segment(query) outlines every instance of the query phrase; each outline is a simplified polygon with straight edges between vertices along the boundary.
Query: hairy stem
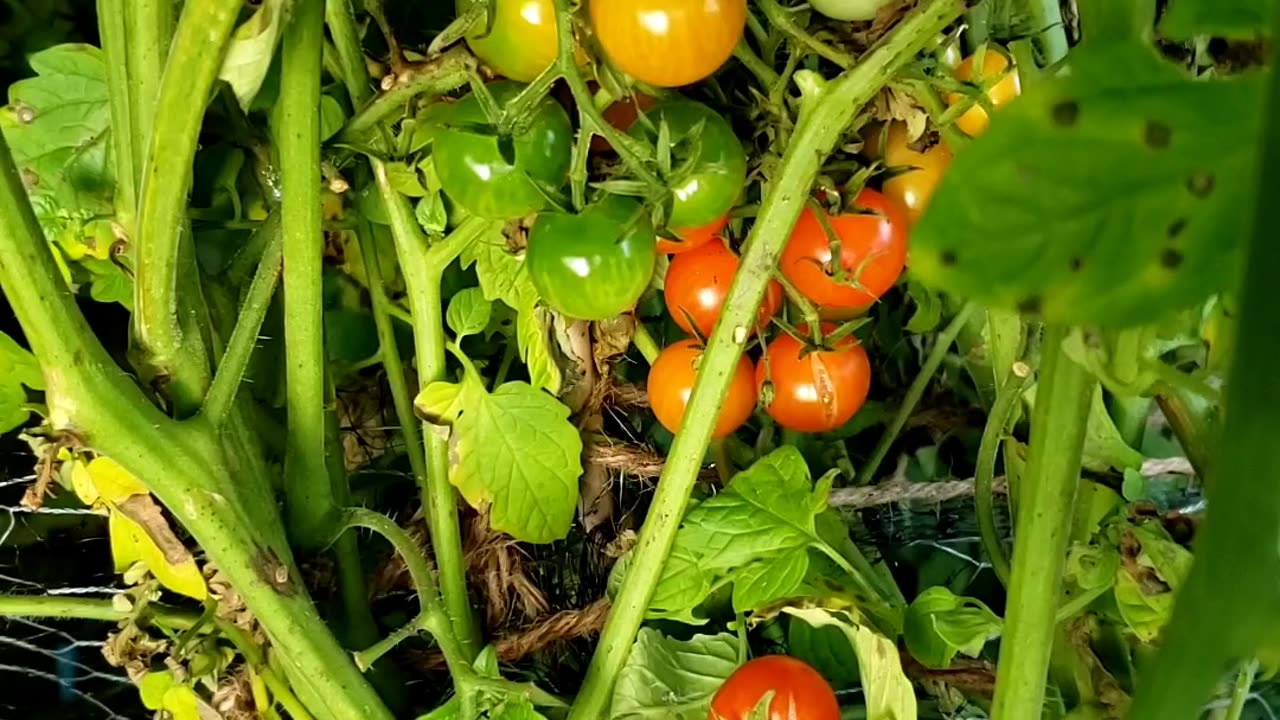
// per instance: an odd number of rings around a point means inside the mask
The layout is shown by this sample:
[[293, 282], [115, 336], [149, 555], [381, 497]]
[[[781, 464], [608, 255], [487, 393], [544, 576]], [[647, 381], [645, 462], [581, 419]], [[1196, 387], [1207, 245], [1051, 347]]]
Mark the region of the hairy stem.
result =
[[133, 108], [128, 59], [129, 37], [126, 16], [127, 0], [97, 0], [99, 34], [106, 65], [109, 98], [111, 137], [116, 180], [114, 193], [115, 219], [129, 237], [133, 237], [137, 208], [137, 187], [142, 150], [141, 135], [133, 127]]
[[286, 349], [286, 375], [287, 447], [284, 479], [287, 516], [291, 536], [305, 547], [315, 548], [327, 540], [326, 526], [335, 507], [332, 489], [325, 463], [325, 403], [322, 268], [323, 234], [321, 226], [319, 115], [321, 71], [321, 50], [323, 42], [322, 0], [298, 0], [283, 40], [279, 125], [274, 129], [279, 153], [282, 191], [284, 330]]
[[[134, 610], [123, 610], [116, 607], [112, 600], [62, 596], [40, 595], [0, 595], [0, 617], [79, 619], [115, 622], [126, 620], [134, 616]], [[163, 626], [176, 630], [186, 630], [195, 626], [200, 614], [190, 611], [151, 603], [147, 605], [142, 614], [142, 619], [154, 621]]]
[[[384, 166], [380, 161], [372, 160], [375, 177], [391, 223], [392, 233], [410, 301], [414, 328], [416, 361], [421, 386], [444, 377], [446, 365], [441, 289], [442, 272], [455, 254], [440, 262], [450, 251], [441, 248], [460, 248], [493, 227], [493, 223], [475, 218], [469, 219], [429, 250], [427, 240], [406, 200], [391, 187]], [[473, 659], [480, 649], [479, 634], [467, 591], [457, 507], [457, 496], [448, 478], [449, 463], [447, 438], [424, 427], [427, 472], [424, 502], [432, 546], [439, 570], [442, 595], [449, 620], [467, 657]]]
[[341, 79], [345, 86], [354, 108], [358, 109], [364, 107], [369, 101], [373, 93], [369, 80], [369, 75], [360, 38], [358, 32], [351, 0], [325, 0], [325, 21], [329, 28], [340, 63], [341, 71]]
[[994, 570], [1001, 583], [1007, 586], [1010, 578], [1010, 564], [995, 523], [993, 492], [993, 485], [996, 457], [1009, 426], [1031, 376], [1030, 368], [1020, 362], [1014, 364], [1008, 378], [1001, 387], [990, 411], [982, 435], [976, 463], [974, 485], [976, 514], [983, 547]]
[[237, 320], [202, 407], [202, 413], [216, 428], [224, 423], [239, 390], [277, 286], [282, 266], [282, 237], [278, 214], [272, 214], [258, 231], [267, 234], [270, 239], [262, 255], [256, 272], [246, 292]]
[[790, 16], [790, 12], [775, 0], [757, 0], [756, 4], [771, 24], [782, 32], [798, 47], [828, 60], [845, 69], [852, 67], [856, 62], [856, 58], [851, 54], [833, 47], [819, 40], [804, 29]]
[[1063, 565], [1079, 475], [1087, 417], [1096, 381], [1088, 371], [1067, 357], [1060, 347], [1068, 329], [1060, 326], [1046, 326], [1037, 394], [1032, 419], [1030, 455], [1026, 469], [1015, 532], [1015, 542], [1007, 608], [992, 715], [993, 720], [1040, 717], [1053, 641]]
[[128, 0], [124, 5], [124, 14], [129, 40], [126, 48], [131, 85], [131, 97], [133, 117], [131, 124], [138, 143], [134, 160], [136, 167], [140, 168], [145, 159], [143, 153], [155, 122], [158, 99], [174, 32], [176, 4], [170, 0]]
[[978, 305], [970, 303], [964, 306], [944, 329], [939, 333], [931, 350], [917, 375], [908, 389], [894, 417], [876, 445], [870, 458], [860, 471], [854, 484], [865, 485], [872, 483], [883, 461], [921, 399], [956, 338], [972, 316], [981, 311]]
[[337, 137], [337, 142], [356, 142], [362, 140], [366, 134], [380, 123], [405, 107], [413, 98], [423, 95], [438, 96], [465, 86], [476, 66], [475, 58], [463, 47], [456, 47], [402, 74], [391, 88], [376, 97], [352, 117]]
[[672, 545], [734, 369], [754, 326], [756, 313], [786, 239], [800, 214], [823, 159], [830, 153], [846, 126], [882, 86], [931, 39], [960, 14], [961, 4], [953, 0], [926, 0], [855, 67], [829, 84], [818, 101], [802, 111], [795, 133], [778, 168], [744, 248], [744, 252], [721, 317], [708, 342], [682, 428], [678, 431], [631, 562], [570, 715], [571, 720], [594, 720], [604, 716], [618, 674], [624, 664]]

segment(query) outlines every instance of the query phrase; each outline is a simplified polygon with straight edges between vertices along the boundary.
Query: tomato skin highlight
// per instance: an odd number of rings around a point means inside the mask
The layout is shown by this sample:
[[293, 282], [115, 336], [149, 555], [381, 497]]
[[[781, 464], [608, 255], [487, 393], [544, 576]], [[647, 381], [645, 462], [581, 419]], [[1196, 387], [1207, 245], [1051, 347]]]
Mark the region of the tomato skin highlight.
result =
[[717, 237], [727, 225], [729, 217], [727, 212], [718, 219], [706, 225], [693, 228], [675, 229], [675, 233], [678, 237], [673, 239], [659, 238], [657, 246], [658, 252], [673, 255], [691, 251], [705, 245]]
[[658, 87], [677, 87], [704, 80], [727, 61], [742, 36], [746, 17], [746, 0], [589, 0], [589, 15], [594, 32], [606, 55], [615, 66], [643, 83]]
[[[690, 101], [677, 100], [660, 105], [647, 115], [652, 124], [652, 129], [639, 122], [632, 127], [630, 134], [653, 142], [657, 139], [656, 131], [664, 122], [668, 127], [672, 151], [672, 167], [691, 162], [687, 172], [674, 179], [672, 209], [666, 223], [673, 228], [697, 228], [716, 221], [727, 213], [742, 191], [746, 181], [747, 159], [742, 146], [729, 122], [706, 105]], [[698, 150], [696, 156], [689, 156], [690, 144]], [[693, 132], [700, 126], [701, 130], [694, 145]]]
[[[679, 432], [697, 374], [697, 365], [701, 360], [704, 349], [695, 339], [685, 339], [670, 345], [663, 349], [652, 365], [648, 376], [647, 391], [650, 407], [658, 421], [672, 433]], [[731, 434], [747, 421], [756, 405], [756, 390], [753, 363], [743, 354], [737, 364], [712, 434], [713, 439], [723, 438]]]
[[784, 276], [828, 315], [839, 315], [864, 310], [893, 286], [904, 269], [907, 255], [907, 223], [904, 211], [881, 193], [865, 187], [855, 199], [855, 208], [866, 212], [850, 212], [826, 218], [832, 230], [841, 240], [840, 265], [846, 275], [845, 282], [838, 281], [823, 270], [833, 264], [830, 242], [815, 211], [810, 206], [804, 209], [783, 251], [779, 265]]
[[632, 309], [651, 281], [656, 259], [656, 236], [647, 215], [637, 201], [619, 196], [608, 196], [577, 214], [546, 212], [537, 217], [529, 233], [525, 262], [532, 281], [542, 298], [550, 307], [571, 318], [586, 320], [605, 320]]
[[[519, 82], [530, 82], [555, 61], [557, 52], [557, 25], [553, 0], [493, 0], [493, 19], [487, 35], [482, 27], [464, 39], [475, 55], [498, 74]], [[456, 10], [460, 16], [480, 0], [456, 0]]]
[[[955, 78], [967, 82], [982, 83], [984, 79], [994, 78], [1004, 72], [1011, 65], [1008, 57], [1001, 51], [990, 46], [984, 53], [983, 66], [979, 72], [974, 69], [976, 54], [965, 58], [955, 69]], [[1016, 67], [986, 91], [994, 109], [998, 110], [1020, 95], [1020, 81]], [[984, 133], [990, 123], [987, 111], [979, 104], [975, 104], [955, 120], [955, 126], [973, 138]], [[950, 93], [947, 98], [948, 105], [954, 105], [966, 100], [966, 96], [959, 93]]]
[[766, 717], [770, 720], [840, 720], [840, 708], [832, 688], [820, 674], [806, 663], [790, 656], [768, 655], [751, 660], [737, 669], [718, 690], [712, 700], [708, 720], [749, 720], [753, 711], [767, 692], [775, 692]]
[[[841, 427], [853, 417], [865, 402], [869, 391], [871, 370], [868, 356], [860, 344], [852, 337], [841, 338], [832, 349], [811, 349], [807, 354], [805, 345], [790, 335], [783, 332], [765, 350], [767, 357], [757, 365], [755, 376], [758, 390], [762, 393], [766, 382], [771, 384], [773, 392], [765, 411], [784, 428], [810, 433], [825, 432]], [[804, 334], [808, 328], [800, 327], [799, 331]], [[833, 327], [824, 326], [824, 331], [831, 331]]]
[[941, 141], [922, 152], [912, 149], [908, 144], [906, 124], [899, 121], [890, 124], [886, 140], [885, 163], [891, 169], [909, 169], [884, 181], [882, 192], [905, 210], [908, 221], [913, 224], [918, 221], [953, 157], [952, 151]]
[[[731, 285], [740, 265], [739, 257], [720, 242], [709, 242], [701, 247], [675, 256], [670, 263], [664, 282], [664, 298], [668, 312], [676, 323], [687, 333], [692, 333], [694, 326], [704, 339], [710, 334], [719, 317]], [[783, 291], [779, 283], [771, 280], [758, 313], [758, 325], [765, 326], [781, 307]]]
[[[513, 138], [514, 165], [504, 159], [497, 137], [480, 135], [453, 125], [489, 124], [477, 97], [469, 95], [455, 103], [442, 106], [436, 116], [444, 125], [433, 140], [431, 156], [443, 190], [457, 204], [472, 214], [488, 219], [507, 220], [524, 216], [545, 207], [545, 198], [534, 182], [558, 188], [567, 180], [572, 148], [572, 130], [567, 114], [561, 106], [547, 97], [533, 109], [533, 117], [524, 132]], [[487, 88], [499, 106], [511, 100], [521, 90], [520, 84], [505, 81], [488, 84]]]

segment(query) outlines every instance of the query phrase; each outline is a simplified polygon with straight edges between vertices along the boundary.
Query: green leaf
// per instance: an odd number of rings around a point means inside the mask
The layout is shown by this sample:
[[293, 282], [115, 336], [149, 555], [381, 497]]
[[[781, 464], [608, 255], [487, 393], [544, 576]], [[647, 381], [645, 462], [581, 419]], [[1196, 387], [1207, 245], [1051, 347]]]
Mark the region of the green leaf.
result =
[[415, 410], [429, 422], [438, 425], [451, 424], [456, 418], [462, 408], [460, 402], [462, 398], [462, 385], [448, 382], [436, 381], [429, 384], [421, 390], [415, 400]]
[[867, 720], [900, 720], [917, 717], [917, 705], [913, 686], [903, 671], [896, 643], [860, 622], [848, 612], [814, 608], [784, 608], [784, 612], [815, 627], [832, 627], [842, 632], [857, 658], [860, 678], [864, 693]]
[[457, 463], [449, 479], [474, 508], [489, 506], [492, 527], [525, 542], [544, 543], [564, 538], [572, 524], [577, 498], [577, 482], [581, 472], [581, 437], [569, 420], [569, 409], [549, 395], [523, 382], [508, 382], [489, 394], [477, 379], [469, 376], [463, 383], [453, 427], [457, 443]]
[[699, 566], [697, 550], [688, 546], [687, 537], [678, 536], [671, 554], [663, 567], [663, 571], [653, 595], [647, 615], [651, 619], [671, 619], [693, 625], [703, 624], [707, 621], [694, 615], [693, 611], [705, 601], [712, 591], [711, 582], [712, 576]]
[[428, 192], [418, 201], [415, 207], [415, 216], [422, 228], [429, 234], [440, 234], [444, 232], [447, 226], [447, 216], [440, 191]]
[[458, 720], [461, 716], [461, 703], [459, 698], [455, 696], [447, 702], [428, 713], [424, 715], [418, 716], [417, 720]]
[[1190, 40], [1197, 36], [1214, 36], [1250, 38], [1268, 29], [1275, 6], [1274, 0], [1171, 0], [1158, 26], [1162, 35], [1174, 40]]
[[509, 251], [506, 239], [498, 230], [489, 236], [480, 238], [464, 249], [461, 255], [461, 264], [465, 267], [474, 264], [485, 296], [488, 300], [501, 301], [516, 310], [535, 305], [540, 298], [526, 268], [523, 254], [517, 255]]
[[385, 166], [389, 184], [400, 194], [409, 197], [422, 197], [426, 195], [427, 191], [422, 185], [417, 169], [402, 162], [386, 162]]
[[1104, 547], [1096, 545], [1075, 544], [1068, 551], [1064, 575], [1065, 581], [1069, 584], [1074, 584], [1084, 591], [1098, 590], [1114, 583], [1120, 560], [1119, 554], [1114, 547], [1108, 546]]
[[550, 333], [551, 319], [551, 311], [535, 306], [528, 306], [519, 309], [516, 321], [516, 337], [521, 358], [527, 368], [530, 378], [530, 384], [557, 396], [562, 386], [563, 378], [561, 370], [553, 355], [553, 341]]
[[738, 666], [738, 639], [733, 634], [697, 635], [686, 641], [666, 637], [656, 630], [646, 627], [641, 629], [621, 671], [614, 691], [609, 718], [616, 720], [647, 718], [662, 718], [666, 720], [706, 720], [711, 697]]
[[732, 574], [734, 586], [732, 600], [735, 612], [743, 613], [767, 605], [776, 601], [792, 597], [803, 582], [809, 569], [808, 549], [801, 547], [773, 558], [754, 562]]
[[341, 130], [346, 121], [346, 113], [339, 101], [330, 95], [325, 94], [321, 96], [320, 113], [320, 138], [321, 142], [327, 141]]
[[446, 312], [446, 321], [460, 343], [463, 337], [481, 332], [488, 325], [492, 310], [492, 303], [484, 297], [480, 288], [473, 287], [464, 289], [455, 294], [451, 299]]
[[537, 711], [531, 701], [525, 697], [510, 695], [486, 716], [492, 720], [546, 720], [545, 716]]
[[0, 332], [0, 434], [25, 424], [31, 412], [26, 408], [27, 398], [23, 385], [35, 390], [42, 390], [44, 386], [43, 374], [33, 354], [20, 346], [8, 335]]
[[1146, 480], [1140, 471], [1131, 467], [1123, 469], [1123, 479], [1121, 487], [1121, 492], [1125, 500], [1132, 503], [1150, 499]]
[[788, 623], [788, 653], [815, 667], [836, 689], [855, 687], [859, 681], [857, 657], [842, 631], [832, 626], [815, 626], [792, 616]]
[[1142, 641], [1149, 642], [1155, 640], [1172, 615], [1176, 591], [1185, 581], [1192, 562], [1192, 553], [1173, 541], [1158, 523], [1152, 522], [1145, 525], [1124, 524], [1120, 535], [1136, 540], [1139, 548], [1136, 556], [1131, 554], [1132, 542], [1121, 541], [1121, 558], [1115, 577], [1115, 597], [1120, 616], [1125, 623]]
[[1147, 323], [1199, 302], [1235, 281], [1239, 239], [1249, 232], [1259, 113], [1260, 73], [1228, 79], [1196, 80], [1142, 44], [1113, 44], [1081, 47], [1072, 54], [1070, 72], [1034, 84], [1023, 97], [993, 116], [990, 130], [957, 156], [912, 235], [912, 272], [931, 287], [1000, 308], [1021, 308], [1056, 323], [1118, 326]]
[[[1142, 454], [1127, 444], [1116, 427], [1106, 407], [1101, 386], [1095, 386], [1087, 423], [1082, 462], [1083, 468], [1097, 472], [1105, 472], [1112, 469], [1122, 472], [1127, 468], [1140, 468], [1144, 459]], [[1030, 406], [1034, 406], [1037, 386], [1033, 385], [1023, 393]]]
[[957, 596], [946, 587], [936, 586], [927, 589], [918, 596], [907, 610], [904, 623], [904, 636], [908, 649], [914, 657], [927, 667], [937, 669], [947, 669], [957, 652], [976, 658], [988, 640], [1000, 634], [1002, 621], [984, 604], [973, 598]]
[[921, 283], [909, 279], [907, 284], [908, 292], [915, 305], [915, 310], [904, 328], [909, 332], [919, 334], [931, 332], [937, 327], [941, 320], [942, 302], [938, 295]]
[[23, 171], [25, 183], [41, 218], [57, 209], [106, 214], [111, 211], [110, 197], [115, 182], [109, 154], [109, 113], [105, 66], [100, 49], [88, 45], [65, 44], [52, 47], [32, 55], [28, 61], [38, 76], [16, 82], [9, 87], [9, 106], [0, 122], [16, 164]]
[[227, 49], [218, 77], [230, 85], [242, 110], [247, 112], [262, 86], [272, 62], [277, 44], [286, 20], [287, 0], [265, 0], [248, 20], [235, 30]]

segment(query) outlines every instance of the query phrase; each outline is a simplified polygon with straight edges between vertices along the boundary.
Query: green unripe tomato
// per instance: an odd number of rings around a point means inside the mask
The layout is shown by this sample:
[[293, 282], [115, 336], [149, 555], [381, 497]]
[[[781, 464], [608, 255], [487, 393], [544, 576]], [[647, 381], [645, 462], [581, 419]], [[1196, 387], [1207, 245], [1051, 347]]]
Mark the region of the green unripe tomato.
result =
[[[667, 123], [672, 149], [672, 168], [688, 168], [672, 176], [674, 200], [667, 225], [672, 228], [697, 228], [718, 220], [731, 208], [745, 185], [747, 162], [744, 151], [729, 122], [705, 105], [689, 101], [676, 101], [662, 104], [647, 115], [653, 126], [647, 128], [643, 122], [634, 123], [629, 134], [654, 142], [662, 122]], [[694, 132], [700, 125], [701, 129], [695, 140]]]
[[533, 283], [543, 300], [553, 309], [570, 318], [585, 320], [605, 320], [632, 309], [650, 282], [656, 261], [656, 235], [648, 214], [636, 200], [618, 196], [608, 196], [577, 214], [547, 212], [539, 215], [530, 230], [526, 255], [526, 265]]
[[[493, 123], [486, 116], [478, 99], [472, 94], [455, 103], [441, 107], [435, 116], [443, 125], [432, 141], [432, 157], [441, 186], [450, 199], [471, 214], [488, 219], [503, 220], [518, 218], [540, 210], [545, 204], [545, 196], [535, 183], [554, 190], [562, 186], [567, 178], [571, 158], [572, 134], [569, 118], [561, 106], [547, 97], [537, 104], [522, 132], [506, 141], [510, 144], [505, 155], [498, 136], [483, 133], [483, 126]], [[499, 107], [511, 101], [523, 86], [512, 82], [497, 82], [486, 86]]]
[[836, 20], [847, 21], [864, 21], [873, 19], [880, 8], [887, 4], [891, 0], [810, 0], [810, 4], [813, 9], [823, 15]]
[[[519, 82], [531, 82], [556, 59], [557, 47], [555, 11], [553, 0], [492, 0], [492, 23], [485, 34], [485, 22], [479, 23], [477, 29], [465, 39], [474, 54], [498, 74]], [[456, 0], [456, 9], [460, 16], [479, 0]]]

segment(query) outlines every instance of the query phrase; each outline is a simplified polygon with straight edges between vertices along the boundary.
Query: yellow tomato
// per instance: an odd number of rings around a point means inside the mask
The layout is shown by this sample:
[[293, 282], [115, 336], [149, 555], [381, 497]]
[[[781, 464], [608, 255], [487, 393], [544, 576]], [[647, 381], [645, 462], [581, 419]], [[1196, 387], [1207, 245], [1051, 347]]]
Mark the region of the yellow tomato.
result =
[[[987, 96], [994, 108], [998, 109], [1012, 101], [1020, 92], [1020, 82], [1016, 68], [1001, 76], [1009, 66], [1009, 59], [1004, 53], [994, 48], [987, 48], [983, 55], [982, 69], [976, 72], [974, 67], [976, 55], [965, 58], [955, 69], [955, 78], [967, 82], [971, 82], [985, 87]], [[970, 136], [976, 137], [985, 131], [989, 123], [988, 113], [980, 104], [975, 104], [955, 121], [956, 126]], [[966, 96], [960, 93], [951, 93], [947, 99], [950, 105], [967, 101]], [[1000, 77], [998, 82], [991, 83], [996, 77]]]
[[[530, 82], [555, 61], [557, 50], [555, 10], [553, 0], [494, 0], [492, 24], [486, 35], [482, 26], [475, 35], [466, 37], [466, 42], [476, 56], [498, 74], [519, 82]], [[478, 0], [455, 0], [459, 15], [465, 12]]]
[[746, 17], [746, 0], [590, 0], [590, 16], [594, 32], [605, 53], [615, 66], [640, 81], [657, 87], [677, 87], [697, 82], [711, 75], [729, 58], [742, 36]]
[[885, 146], [885, 165], [891, 169], [911, 168], [886, 180], [883, 185], [884, 193], [906, 208], [909, 221], [913, 224], [919, 219], [936, 187], [953, 157], [949, 148], [941, 141], [921, 153], [909, 147], [906, 123], [898, 121], [890, 124]]

